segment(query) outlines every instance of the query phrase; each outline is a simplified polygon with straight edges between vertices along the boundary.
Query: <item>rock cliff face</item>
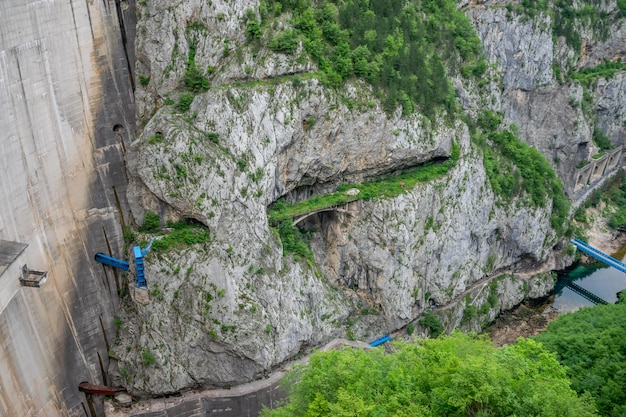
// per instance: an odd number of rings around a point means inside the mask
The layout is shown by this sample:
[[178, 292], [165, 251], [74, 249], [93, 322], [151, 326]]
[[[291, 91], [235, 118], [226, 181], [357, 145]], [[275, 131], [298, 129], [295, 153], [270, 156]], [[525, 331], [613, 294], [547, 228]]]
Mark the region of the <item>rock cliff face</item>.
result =
[[[142, 121], [141, 133], [129, 150], [129, 199], [134, 216], [140, 224], [147, 210], [158, 212], [163, 220], [193, 219], [209, 228], [211, 242], [148, 255], [146, 260], [150, 302], [145, 305], [126, 300], [115, 350], [118, 379], [138, 394], [166, 394], [197, 385], [228, 385], [250, 380], [306, 350], [339, 336], [368, 340], [406, 325], [432, 306], [454, 305], [440, 314], [445, 326], [477, 329], [500, 310], [510, 308], [527, 296], [539, 297], [551, 289], [552, 278], [543, 274], [524, 281], [519, 273], [562, 266], [565, 261], [550, 223], [551, 206], [531, 208], [521, 199], [504, 205], [493, 192], [482, 163], [482, 157], [463, 122], [431, 121], [418, 115], [385, 114], [368, 85], [356, 80], [338, 89], [328, 89], [319, 82], [314, 63], [246, 43], [243, 22], [245, 10], [258, 11], [258, 2], [185, 1], [177, 5], [157, 0], [141, 5], [137, 44], [137, 73], [145, 79], [137, 92], [137, 112]], [[504, 112], [506, 122], [518, 124], [520, 137], [546, 155], [571, 193], [575, 166], [596, 150], [590, 139], [595, 123], [618, 145], [623, 141], [623, 76], [599, 83], [588, 93], [600, 107], [586, 112], [581, 107], [584, 89], [576, 82], [558, 83], [553, 70], [554, 55], [567, 56], [567, 45], [553, 45], [550, 16], [540, 14], [532, 20], [487, 1], [483, 5], [464, 4], [484, 44], [485, 53], [492, 64], [487, 97], [470, 82], [454, 80], [462, 103], [468, 114], [486, 108]], [[350, 203], [344, 211], [319, 211], [297, 225], [309, 234], [314, 263], [282, 255], [281, 241], [268, 223], [267, 208], [281, 196], [292, 202], [334, 190], [340, 183], [369, 180], [451, 155], [453, 143], [460, 148], [460, 159], [445, 176], [418, 185], [397, 197]], [[179, 88], [190, 60], [212, 77], [209, 91], [195, 95], [188, 109], [171, 104], [186, 98]], [[598, 43], [589, 38], [596, 62], [607, 56], [611, 39]], [[497, 280], [490, 280], [506, 270], [514, 274]], [[278, 20], [275, 25], [288, 27], [288, 21]], [[572, 58], [572, 66], [585, 60]]]

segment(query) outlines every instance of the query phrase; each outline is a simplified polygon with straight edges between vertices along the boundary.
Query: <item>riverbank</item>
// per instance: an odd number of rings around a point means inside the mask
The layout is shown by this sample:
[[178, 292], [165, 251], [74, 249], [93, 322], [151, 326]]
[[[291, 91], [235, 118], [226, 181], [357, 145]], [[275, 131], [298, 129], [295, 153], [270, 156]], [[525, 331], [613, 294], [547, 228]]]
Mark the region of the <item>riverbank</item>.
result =
[[[543, 302], [537, 305], [532, 302], [526, 302], [506, 313], [502, 314], [485, 330], [496, 347], [513, 343], [520, 337], [530, 337], [545, 331], [549, 323], [563, 313], [552, 307], [556, 296], [554, 293]], [[596, 209], [590, 209], [595, 220], [590, 222], [590, 227], [587, 232], [589, 238], [587, 242], [618, 259], [623, 259], [626, 254], [626, 232], [614, 231], [607, 226], [605, 218], [601, 218], [601, 212], [605, 208], [601, 206]], [[581, 263], [597, 262], [583, 254]]]
[[622, 232], [609, 228], [607, 221], [607, 216], [602, 214], [606, 209], [606, 204], [602, 202], [596, 207], [587, 209], [588, 224], [585, 225], [589, 244], [619, 259], [621, 259], [626, 253], [626, 232]]
[[546, 330], [548, 324], [559, 316], [559, 312], [550, 307], [555, 296], [552, 296], [539, 306], [533, 306], [532, 303], [524, 303], [512, 310], [499, 316], [485, 331], [489, 336], [495, 346], [498, 347], [515, 343], [519, 337], [527, 338], [538, 334]]

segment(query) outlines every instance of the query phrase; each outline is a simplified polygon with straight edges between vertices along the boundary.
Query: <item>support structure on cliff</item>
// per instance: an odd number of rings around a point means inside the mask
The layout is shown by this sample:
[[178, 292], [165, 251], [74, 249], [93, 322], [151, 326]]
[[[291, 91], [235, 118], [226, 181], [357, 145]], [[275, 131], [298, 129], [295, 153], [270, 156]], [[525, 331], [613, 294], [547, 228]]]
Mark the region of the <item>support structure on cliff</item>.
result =
[[332, 211], [346, 214], [351, 215], [355, 215], [359, 213], [359, 208], [358, 204], [353, 204], [356, 200], [349, 201], [342, 205], [334, 205], [326, 207], [321, 208], [310, 212], [294, 216], [293, 221], [293, 226], [295, 226], [302, 221], [311, 216], [323, 212], [327, 212]]

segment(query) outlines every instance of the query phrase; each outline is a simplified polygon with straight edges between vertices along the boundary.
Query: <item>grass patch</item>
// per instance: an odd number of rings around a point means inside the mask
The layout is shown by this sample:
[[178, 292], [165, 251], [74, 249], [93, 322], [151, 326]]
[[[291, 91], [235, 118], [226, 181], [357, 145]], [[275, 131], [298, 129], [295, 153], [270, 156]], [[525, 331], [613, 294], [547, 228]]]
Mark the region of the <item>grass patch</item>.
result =
[[623, 64], [619, 58], [616, 62], [607, 61], [595, 67], [585, 68], [579, 71], [570, 73], [571, 78], [578, 81], [585, 86], [588, 87], [593, 83], [600, 78], [609, 79], [613, 77], [618, 72], [626, 70], [626, 64]]
[[204, 243], [208, 242], [210, 237], [208, 229], [205, 227], [194, 224], [190, 224], [184, 221], [180, 221], [175, 223], [168, 222], [168, 228], [174, 228], [174, 230], [154, 241], [152, 247], [152, 251], [157, 252], [164, 252], [173, 249], [179, 248], [188, 245]]

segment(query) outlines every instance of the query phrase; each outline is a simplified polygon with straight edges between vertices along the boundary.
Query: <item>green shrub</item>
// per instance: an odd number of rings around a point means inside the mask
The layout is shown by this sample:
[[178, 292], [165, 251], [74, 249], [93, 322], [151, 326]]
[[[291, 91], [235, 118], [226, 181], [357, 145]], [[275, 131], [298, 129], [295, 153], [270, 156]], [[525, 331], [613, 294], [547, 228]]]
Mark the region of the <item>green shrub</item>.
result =
[[212, 142], [216, 144], [219, 144], [219, 134], [217, 133], [212, 132], [207, 134], [207, 138]]
[[260, 39], [262, 35], [262, 30], [261, 25], [257, 19], [252, 19], [247, 22], [246, 30], [245, 31], [247, 39], [251, 41], [256, 39]]
[[146, 86], [149, 84], [151, 77], [149, 76], [145, 76], [139, 75], [139, 81], [142, 86]]
[[602, 150], [608, 150], [612, 148], [613, 146], [610, 140], [601, 130], [596, 128], [594, 130], [592, 138], [595, 144]]
[[149, 348], [144, 348], [142, 351], [142, 355], [143, 363], [145, 367], [148, 367], [154, 363], [155, 363], [156, 359], [155, 357]]
[[178, 110], [182, 112], [186, 112], [190, 108], [191, 104], [192, 103], [195, 96], [191, 93], [181, 93], [177, 106]]
[[156, 213], [152, 211], [148, 210], [144, 216], [144, 225], [138, 229], [141, 232], [157, 232], [160, 230], [161, 224], [160, 216]]
[[[209, 241], [210, 235], [207, 228], [200, 226], [190, 225], [183, 222], [175, 223], [174, 225], [176, 229], [154, 241], [152, 247], [152, 251], [157, 252], [165, 252], [169, 250], [176, 249], [188, 245], [205, 243]], [[167, 225], [170, 227], [173, 225], [169, 224]]]
[[123, 234], [124, 242], [128, 244], [129, 244], [135, 241], [136, 237], [136, 235], [129, 226], [125, 226], [123, 229]]
[[292, 221], [288, 219], [281, 222], [278, 227], [278, 231], [283, 247], [283, 255], [292, 254], [298, 257], [312, 261], [313, 261], [313, 253], [309, 246], [307, 241], [301, 232], [297, 227], [292, 225]]
[[196, 45], [196, 41], [192, 39], [189, 42], [189, 48], [187, 66], [183, 79], [186, 87], [191, 91], [195, 93], [207, 90], [209, 87], [209, 81], [202, 72], [196, 65], [195, 61]]
[[422, 318], [419, 320], [419, 324], [426, 327], [430, 330], [431, 337], [435, 338], [439, 336], [443, 331], [443, 327], [441, 323], [437, 317], [429, 310], [427, 310], [422, 314]]
[[274, 36], [271, 40], [268, 46], [271, 50], [278, 53], [289, 54], [293, 54], [296, 52], [298, 44], [298, 39], [294, 31], [289, 29]]
[[575, 212], [573, 217], [574, 219], [575, 220], [582, 223], [587, 223], [586, 212], [583, 208], [578, 208]]
[[187, 68], [184, 74], [184, 82], [187, 88], [191, 91], [196, 93], [204, 90], [208, 90], [209, 86], [209, 81], [199, 69], [194, 65]]

